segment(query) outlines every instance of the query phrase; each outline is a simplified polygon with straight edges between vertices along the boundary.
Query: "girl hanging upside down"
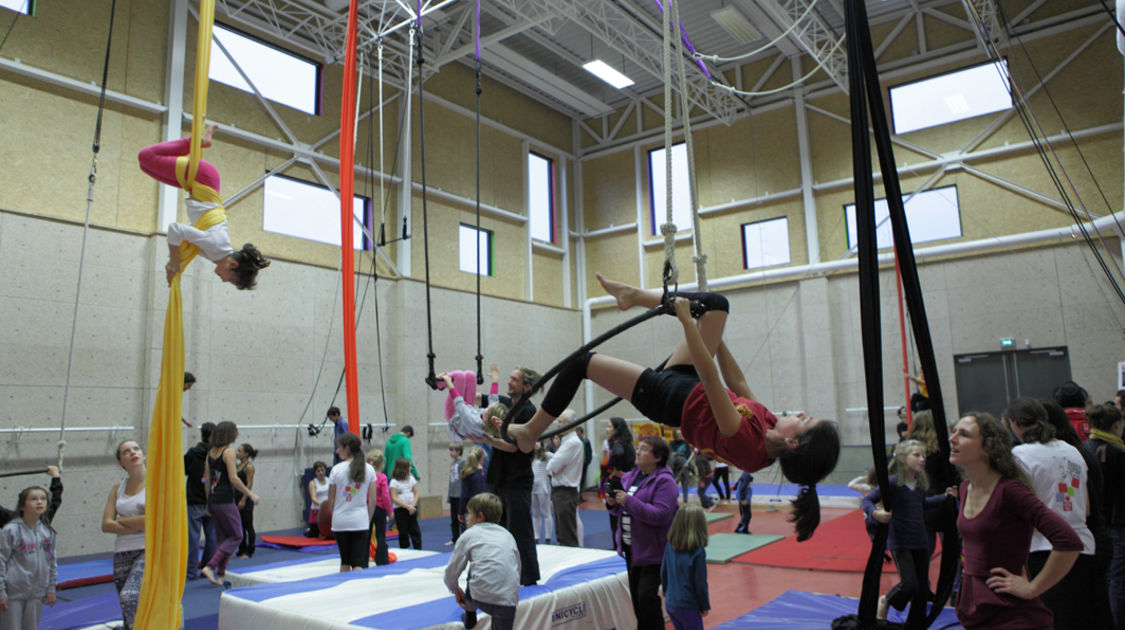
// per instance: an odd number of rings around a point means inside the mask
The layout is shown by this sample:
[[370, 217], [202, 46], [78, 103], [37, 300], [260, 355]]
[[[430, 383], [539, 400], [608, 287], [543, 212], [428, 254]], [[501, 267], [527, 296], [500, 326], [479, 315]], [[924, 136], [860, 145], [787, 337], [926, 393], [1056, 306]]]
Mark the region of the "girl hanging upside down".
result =
[[[734, 357], [721, 339], [729, 308], [725, 297], [712, 293], [681, 294], [675, 301], [675, 312], [683, 328], [684, 338], [660, 372], [629, 362], [592, 352], [575, 358], [559, 372], [535, 416], [527, 424], [510, 426], [508, 433], [524, 452], [530, 452], [537, 438], [568, 405], [585, 377], [613, 393], [628, 400], [650, 420], [680, 429], [686, 440], [712, 457], [719, 458], [751, 473], [779, 460], [782, 473], [793, 483], [807, 486], [793, 503], [798, 540], [808, 539], [820, 522], [819, 502], [815, 486], [835, 468], [839, 453], [839, 437], [835, 423], [801, 415], [777, 418], [753, 396]], [[660, 290], [645, 290], [605, 279], [598, 273], [597, 278], [623, 311], [633, 306], [656, 307], [661, 301]], [[707, 310], [696, 320], [692, 318], [690, 301], [700, 301]]]
[[[269, 266], [270, 262], [250, 243], [244, 244], [241, 250], [236, 251], [232, 248], [224, 211], [221, 222], [202, 230], [191, 225], [172, 223], [168, 228], [169, 261], [166, 266], [168, 284], [181, 270], [179, 244], [185, 240], [198, 247], [204, 256], [216, 264], [215, 272], [223, 281], [232, 283], [240, 289], [254, 289], [258, 270]], [[219, 198], [220, 178], [218, 170], [208, 162], [200, 160], [194, 186], [188, 190], [178, 175], [186, 172], [187, 157], [190, 152], [190, 137], [146, 147], [138, 155], [141, 170], [160, 182], [187, 190], [189, 195], [185, 203], [192, 224], [196, 224], [210, 209], [223, 209]], [[208, 125], [202, 138], [202, 147], [209, 147], [217, 125]]]
[[[459, 444], [467, 438], [476, 440], [485, 436], [500, 437], [499, 429], [494, 423], [487, 421], [494, 415], [502, 418], [505, 410], [499, 402], [498, 386], [499, 372], [497, 365], [493, 363], [490, 367], [491, 385], [487, 400], [490, 409], [484, 410], [479, 409], [480, 395], [476, 391], [476, 373], [468, 370], [457, 370], [438, 374], [438, 388], [448, 390], [444, 406], [450, 441]], [[501, 405], [494, 409], [493, 405]]]

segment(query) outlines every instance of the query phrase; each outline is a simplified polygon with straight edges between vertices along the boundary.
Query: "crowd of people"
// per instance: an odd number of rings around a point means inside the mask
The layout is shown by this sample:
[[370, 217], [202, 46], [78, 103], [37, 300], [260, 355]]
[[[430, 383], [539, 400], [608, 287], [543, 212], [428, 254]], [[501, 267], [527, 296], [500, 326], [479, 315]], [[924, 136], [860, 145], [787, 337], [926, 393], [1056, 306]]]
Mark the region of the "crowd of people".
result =
[[[885, 618], [890, 607], [901, 610], [910, 604], [911, 615], [921, 615], [931, 594], [927, 573], [937, 534], [961, 537], [963, 559], [955, 603], [961, 625], [966, 628], [1060, 629], [1125, 628], [1125, 446], [1122, 442], [1122, 390], [1114, 401], [1094, 405], [1084, 389], [1071, 381], [1060, 385], [1049, 399], [1022, 397], [1011, 401], [998, 418], [983, 412], [966, 412], [950, 430], [950, 459], [941, 456], [930, 410], [917, 410], [895, 449], [890, 471], [891, 496], [873, 488], [873, 474], [848, 484], [867, 493], [861, 504], [871, 526], [876, 522], [890, 524], [889, 545], [901, 582], [879, 599], [878, 618]], [[955, 509], [955, 529], [942, 529], [942, 510]], [[933, 483], [936, 478], [952, 482], [947, 488]]]

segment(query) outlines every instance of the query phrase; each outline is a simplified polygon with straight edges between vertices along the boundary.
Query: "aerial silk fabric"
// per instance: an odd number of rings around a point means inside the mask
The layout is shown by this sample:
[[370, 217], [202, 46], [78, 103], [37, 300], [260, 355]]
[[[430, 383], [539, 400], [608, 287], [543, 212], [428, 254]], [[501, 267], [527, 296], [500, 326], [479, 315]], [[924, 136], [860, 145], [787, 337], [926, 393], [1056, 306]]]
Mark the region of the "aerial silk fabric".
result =
[[360, 425], [357, 380], [353, 231], [354, 155], [354, 142], [356, 79], [357, 0], [351, 0], [349, 11], [344, 76], [341, 101], [340, 130], [340, 157], [341, 249], [341, 263], [343, 306], [343, 330], [348, 431], [359, 436]]
[[[186, 491], [184, 481], [182, 433], [180, 429], [185, 361], [181, 288], [181, 274], [200, 250], [185, 240], [179, 246], [181, 272], [172, 278], [164, 326], [160, 378], [150, 426], [146, 477], [145, 568], [135, 625], [138, 630], [162, 630], [180, 627], [182, 616], [181, 602], [186, 579], [187, 541]], [[190, 155], [178, 159], [176, 173], [181, 186], [199, 200], [221, 204], [217, 191], [194, 181], [201, 155], [201, 137], [205, 122], [211, 35], [214, 16], [214, 0], [200, 0], [193, 118]], [[193, 227], [204, 231], [226, 220], [226, 212], [221, 205], [204, 213]]]

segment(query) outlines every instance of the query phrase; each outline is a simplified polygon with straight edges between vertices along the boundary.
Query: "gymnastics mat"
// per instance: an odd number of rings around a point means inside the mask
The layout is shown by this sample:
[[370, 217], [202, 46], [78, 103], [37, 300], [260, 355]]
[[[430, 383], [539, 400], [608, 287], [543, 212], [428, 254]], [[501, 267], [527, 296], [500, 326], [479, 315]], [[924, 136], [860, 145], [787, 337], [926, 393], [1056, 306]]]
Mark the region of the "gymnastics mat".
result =
[[259, 536], [261, 542], [269, 543], [277, 548], [302, 549], [308, 547], [315, 547], [335, 545], [335, 539], [329, 539], [315, 538], [300, 536], [263, 535]]
[[733, 513], [727, 512], [711, 511], [713, 512], [705, 512], [705, 517], [708, 524], [733, 517]]
[[111, 582], [113, 578], [113, 572], [112, 557], [102, 559], [71, 563], [58, 565], [57, 584], [57, 590], [86, 586], [96, 584]]
[[[833, 619], [858, 612], [859, 599], [790, 590], [744, 615], [715, 627], [715, 630], [819, 630], [830, 627]], [[945, 607], [930, 628], [935, 629], [949, 630], [962, 628], [953, 609]], [[889, 621], [900, 623], [906, 620], [906, 611], [898, 611], [891, 609], [888, 616]]]
[[861, 511], [856, 510], [820, 524], [811, 539], [798, 543], [795, 533], [776, 543], [747, 552], [732, 559], [734, 562], [759, 565], [863, 573], [871, 545], [864, 523], [864, 516]]
[[[443, 576], [450, 554], [445, 553], [412, 561], [427, 567], [414, 567], [404, 572], [394, 564], [360, 571], [289, 582], [232, 589], [221, 595], [218, 630], [273, 630], [291, 627], [329, 629], [381, 628], [463, 630], [460, 618], [462, 610], [443, 583]], [[568, 630], [635, 627], [624, 560], [609, 550], [538, 545], [537, 549], [541, 578], [538, 585], [521, 587], [515, 626], [519, 628], [546, 628], [565, 623]], [[488, 628], [488, 616], [479, 612], [479, 627]]]
[[735, 557], [746, 553], [752, 550], [775, 542], [785, 537], [778, 535], [765, 535], [730, 533], [710, 534], [708, 544], [706, 548], [706, 563], [723, 564], [728, 563]]
[[[751, 505], [788, 509], [791, 501], [796, 498], [802, 486], [789, 483], [769, 483], [763, 482], [754, 484]], [[856, 508], [860, 506], [862, 495], [844, 485], [829, 484], [823, 485], [816, 486], [821, 507]]]
[[[251, 567], [237, 571], [228, 569], [226, 579], [235, 588], [271, 583], [300, 581], [339, 573], [340, 559], [334, 555], [329, 558], [318, 557], [300, 557], [295, 560], [290, 560]], [[420, 550], [395, 548], [390, 552], [398, 559], [391, 563], [404, 572], [415, 566], [411, 563], [417, 559], [440, 555], [437, 552]], [[373, 561], [371, 567], [375, 567]]]
[[41, 630], [76, 630], [88, 628], [112, 628], [120, 623], [122, 615], [119, 599], [115, 591], [71, 601], [58, 600], [55, 606], [44, 606], [39, 628]]

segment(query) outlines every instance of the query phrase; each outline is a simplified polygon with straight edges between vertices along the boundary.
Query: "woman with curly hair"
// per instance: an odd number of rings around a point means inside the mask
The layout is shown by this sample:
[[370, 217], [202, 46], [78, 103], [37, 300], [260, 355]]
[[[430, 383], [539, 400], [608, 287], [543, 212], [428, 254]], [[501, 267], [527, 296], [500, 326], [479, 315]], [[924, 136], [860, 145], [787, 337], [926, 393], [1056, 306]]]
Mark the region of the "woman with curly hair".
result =
[[[961, 625], [968, 630], [988, 628], [998, 630], [1048, 630], [1054, 627], [1054, 615], [1039, 599], [1040, 595], [1060, 581], [1069, 571], [1083, 548], [1082, 540], [1069, 525], [1036, 497], [1028, 477], [1011, 453], [1011, 440], [1008, 430], [990, 414], [970, 412], [959, 420], [950, 439], [950, 462], [964, 469], [966, 480], [960, 486], [961, 507], [957, 525], [963, 539], [963, 578], [956, 610]], [[1027, 578], [1027, 564], [1033, 529], [1049, 540], [1051, 549], [1041, 571], [1032, 579]]]

